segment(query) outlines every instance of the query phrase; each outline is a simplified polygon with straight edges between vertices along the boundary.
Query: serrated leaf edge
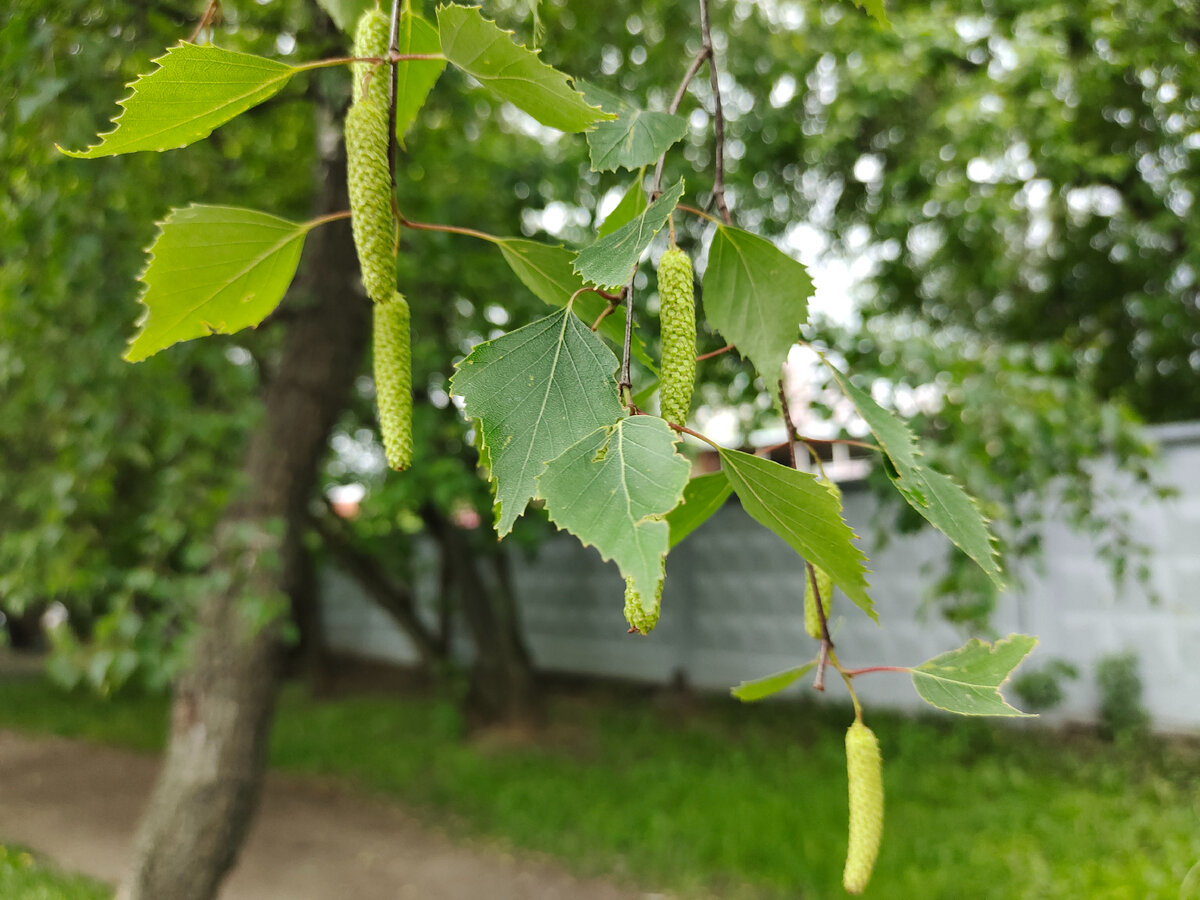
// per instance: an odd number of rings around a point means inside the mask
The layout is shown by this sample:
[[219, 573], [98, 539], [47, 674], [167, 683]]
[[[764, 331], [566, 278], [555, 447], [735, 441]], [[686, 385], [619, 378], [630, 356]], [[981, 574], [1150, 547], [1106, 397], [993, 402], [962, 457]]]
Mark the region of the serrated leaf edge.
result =
[[[79, 159], [98, 158], [92, 155], [92, 151], [103, 146], [109, 137], [119, 132], [124, 117], [128, 110], [127, 103], [137, 95], [137, 86], [141, 81], [150, 77], [165, 68], [163, 61], [168, 59], [173, 52], [188, 47], [203, 50], [207, 49], [205, 45], [200, 45], [182, 40], [169, 48], [160, 56], [150, 59], [157, 67], [149, 72], [140, 74], [124, 86], [131, 93], [116, 101], [121, 110], [109, 122], [114, 126], [110, 131], [97, 134], [98, 141], [81, 150], [69, 150], [56, 143], [54, 145], [58, 151], [69, 157]], [[239, 51], [225, 50], [225, 52], [248, 56], [287, 67], [285, 72], [278, 77], [258, 86], [257, 91], [279, 79], [288, 80], [301, 69], [298, 67], [252, 54], [246, 54]], [[157, 151], [125, 151], [128, 152], [164, 152], [171, 149], [179, 149], [206, 138], [215, 128], [187, 144], [183, 144]], [[254, 92], [250, 92], [228, 102], [226, 106]], [[110, 155], [123, 155], [119, 152]], [[280, 84], [279, 91], [285, 86]]]

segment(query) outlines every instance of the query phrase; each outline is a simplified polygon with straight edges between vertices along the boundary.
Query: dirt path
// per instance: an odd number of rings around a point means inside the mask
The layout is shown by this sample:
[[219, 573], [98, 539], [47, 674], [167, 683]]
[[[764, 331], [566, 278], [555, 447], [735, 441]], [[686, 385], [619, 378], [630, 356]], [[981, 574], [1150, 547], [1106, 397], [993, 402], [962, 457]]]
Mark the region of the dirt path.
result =
[[[261, 811], [242, 859], [220, 900], [477, 900], [560, 900], [628, 900], [644, 896], [595, 881], [580, 881], [550, 863], [514, 857], [490, 847], [452, 842], [393, 806], [334, 787], [298, 777], [270, 775]], [[111, 882], [119, 877], [129, 840], [158, 766], [156, 758], [57, 738], [35, 738], [0, 730], [0, 839], [27, 845], [71, 869]]]

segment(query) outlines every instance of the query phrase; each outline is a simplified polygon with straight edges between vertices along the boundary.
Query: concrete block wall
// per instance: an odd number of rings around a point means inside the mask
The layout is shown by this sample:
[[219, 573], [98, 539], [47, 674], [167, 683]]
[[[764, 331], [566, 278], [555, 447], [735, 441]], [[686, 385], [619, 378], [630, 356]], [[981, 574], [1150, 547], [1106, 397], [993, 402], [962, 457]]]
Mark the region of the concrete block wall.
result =
[[[802, 629], [802, 561], [779, 539], [750, 519], [734, 499], [670, 554], [661, 623], [649, 637], [627, 634], [622, 612], [623, 583], [615, 568], [565, 534], [548, 542], [533, 563], [514, 556], [513, 567], [525, 630], [536, 664], [543, 669], [665, 682], [681, 676], [694, 687], [718, 690], [810, 659], [813, 645]], [[991, 622], [999, 635], [1021, 630], [1041, 640], [1029, 667], [1059, 657], [1079, 667], [1081, 678], [1064, 683], [1068, 699], [1045, 720], [1093, 721], [1096, 715], [1095, 664], [1103, 656], [1129, 649], [1138, 652], [1146, 706], [1158, 729], [1200, 732], [1200, 423], [1156, 428], [1163, 450], [1163, 479], [1180, 490], [1178, 498], [1131, 509], [1137, 536], [1153, 545], [1150, 571], [1161, 601], [1152, 605], [1134, 585], [1114, 586], [1091, 541], [1061, 525], [1050, 525], [1045, 534], [1045, 558], [1040, 571], [1026, 573], [1025, 586], [1003, 595]], [[925, 601], [929, 583], [944, 558], [946, 542], [939, 534], [929, 531], [894, 539], [871, 555], [873, 594], [883, 627], [878, 627], [843, 599], [832, 620], [844, 664], [915, 664], [963, 643], [970, 635], [945, 622]], [[380, 659], [411, 663], [413, 656], [402, 635], [342, 575], [327, 572], [324, 605], [328, 638], [335, 649]], [[857, 682], [864, 701], [905, 709], [927, 709], [903, 674], [878, 674]], [[846, 517], [859, 535], [870, 535], [877, 504], [869, 494], [850, 485], [845, 493]], [[835, 677], [826, 696], [844, 702], [844, 691]], [[794, 693], [807, 688], [807, 680], [790, 689]]]

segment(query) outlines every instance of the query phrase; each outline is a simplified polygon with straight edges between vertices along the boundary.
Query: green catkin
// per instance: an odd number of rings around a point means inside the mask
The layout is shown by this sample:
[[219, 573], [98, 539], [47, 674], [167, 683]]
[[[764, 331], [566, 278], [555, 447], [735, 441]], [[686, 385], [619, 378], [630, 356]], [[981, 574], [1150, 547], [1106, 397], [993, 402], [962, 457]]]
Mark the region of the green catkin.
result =
[[[394, 247], [395, 231], [388, 157], [389, 145], [389, 84], [386, 66], [357, 62], [353, 66], [353, 102], [345, 119], [345, 139], [347, 155], [348, 185], [353, 233], [366, 293], [375, 303], [388, 303], [396, 292]], [[356, 57], [378, 57], [388, 54], [390, 21], [378, 10], [370, 10], [362, 16], [357, 27], [354, 51]]]
[[411, 466], [413, 455], [413, 420], [410, 327], [410, 314], [407, 302], [398, 291], [389, 302], [374, 304], [373, 343], [374, 375], [379, 422], [388, 465], [395, 470], [403, 470]]
[[696, 369], [696, 323], [693, 275], [691, 262], [687, 254], [674, 246], [664, 253], [660, 260], [657, 274], [660, 299], [660, 317], [662, 349], [660, 376], [660, 404], [662, 417], [669, 422], [684, 425], [691, 405]]
[[884, 804], [881, 755], [878, 740], [872, 731], [857, 719], [848, 730], [845, 738], [849, 789], [849, 842], [843, 880], [844, 889], [852, 894], [861, 894], [869, 882], [878, 854], [883, 830]]
[[[812, 637], [819, 640], [823, 637], [820, 617], [818, 613], [813, 587], [807, 568], [805, 566], [805, 597], [804, 601], [805, 631]], [[831, 610], [834, 586], [831, 576], [820, 567], [814, 566], [814, 571], [826, 622], [828, 622]], [[834, 482], [826, 480], [823, 484], [841, 505], [841, 491]]]
[[636, 591], [633, 578], [626, 578], [625, 583], [624, 611], [625, 617], [631, 628], [644, 635], [653, 630], [659, 620], [661, 604], [661, 598], [664, 582], [660, 579], [657, 585], [652, 609], [648, 612], [644, 609], [640, 596]]

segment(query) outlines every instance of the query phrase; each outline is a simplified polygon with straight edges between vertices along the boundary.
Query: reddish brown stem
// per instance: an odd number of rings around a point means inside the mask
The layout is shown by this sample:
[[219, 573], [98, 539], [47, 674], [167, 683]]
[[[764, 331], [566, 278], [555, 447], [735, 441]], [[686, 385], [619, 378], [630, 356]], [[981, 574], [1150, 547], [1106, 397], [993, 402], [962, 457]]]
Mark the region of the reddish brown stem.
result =
[[727, 344], [727, 345], [717, 350], [700, 355], [696, 357], [697, 362], [713, 358], [735, 349], [735, 345], [731, 344]]

